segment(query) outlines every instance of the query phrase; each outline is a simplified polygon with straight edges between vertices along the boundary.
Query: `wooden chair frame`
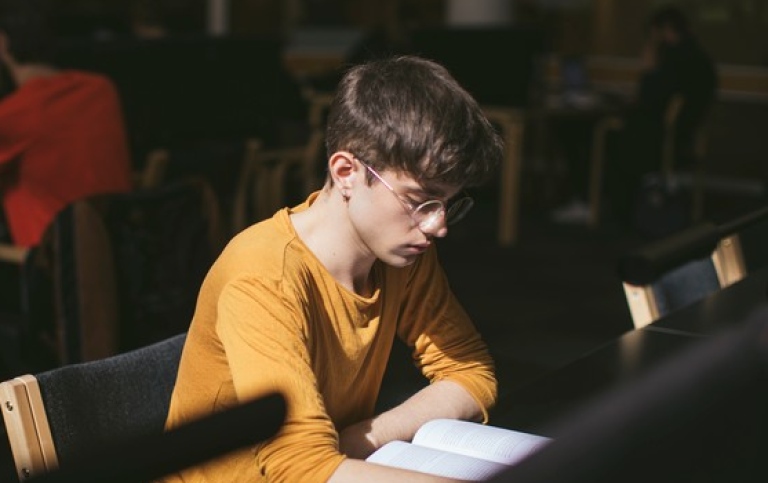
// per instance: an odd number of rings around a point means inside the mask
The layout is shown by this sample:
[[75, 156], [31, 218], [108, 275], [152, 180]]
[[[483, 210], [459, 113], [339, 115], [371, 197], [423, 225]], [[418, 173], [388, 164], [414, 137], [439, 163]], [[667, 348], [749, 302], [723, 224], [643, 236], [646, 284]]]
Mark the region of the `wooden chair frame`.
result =
[[246, 147], [246, 155], [238, 182], [232, 216], [233, 232], [237, 233], [246, 227], [250, 223], [268, 218], [285, 203], [285, 183], [288, 172], [292, 168], [297, 167], [305, 170], [305, 184], [309, 184], [310, 177], [306, 172], [314, 166], [314, 158], [308, 147], [301, 147], [267, 150], [260, 149], [261, 143], [257, 140], [251, 140]]
[[322, 186], [322, 181], [317, 176], [317, 164], [324, 146], [325, 113], [334, 98], [330, 93], [319, 93], [307, 89], [304, 94], [309, 103], [308, 122], [310, 129], [307, 141], [300, 146], [282, 148], [264, 149], [260, 140], [254, 138], [246, 140], [245, 155], [238, 181], [232, 215], [232, 227], [233, 233], [239, 232], [251, 222], [266, 219], [286, 203], [285, 186], [286, 178], [291, 168], [298, 168], [301, 173], [303, 191], [307, 195]]
[[[2, 416], [18, 479], [22, 481], [42, 476], [66, 465], [72, 465], [83, 451], [98, 453], [98, 447], [90, 447], [91, 432], [79, 428], [77, 418], [86, 415], [100, 426], [99, 431], [120, 442], [120, 438], [127, 440], [135, 435], [114, 435], [114, 420], [124, 420], [128, 411], [138, 411], [145, 419], [138, 423], [136, 434], [143, 434], [150, 431], [162, 431], [162, 423], [159, 418], [164, 418], [168, 408], [155, 407], [162, 398], [169, 400], [173, 385], [167, 381], [169, 374], [175, 376], [186, 335], [180, 334], [135, 350], [82, 364], [66, 365], [36, 375], [26, 374], [0, 383], [0, 399]], [[126, 383], [124, 378], [128, 378], [127, 387], [134, 389], [138, 383], [147, 390], [158, 391], [153, 398], [141, 391], [118, 390], [121, 403], [115, 408], [104, 403], [110, 395], [103, 386], [111, 384], [113, 390]], [[82, 400], [79, 394], [82, 389], [90, 393]], [[157, 380], [147, 374], [161, 374]], [[74, 380], [77, 389], [73, 390], [69, 386]], [[158, 386], [158, 381], [164, 378], [165, 382]], [[105, 422], [104, 415], [112, 412]], [[91, 410], [101, 414], [92, 415]], [[57, 443], [66, 446], [57, 448]]]
[[[720, 288], [726, 287], [744, 278], [747, 272], [738, 235], [731, 235], [721, 240], [711, 255]], [[651, 284], [645, 285], [635, 285], [623, 282], [623, 287], [635, 329], [645, 327], [658, 319], [664, 314], [660, 313], [659, 306]]]
[[0, 399], [2, 403], [2, 414], [8, 435], [9, 441], [19, 480], [23, 481], [52, 471], [58, 468], [58, 460], [51, 432], [37, 379], [31, 375], [25, 375], [0, 383]]
[[487, 118], [499, 126], [505, 147], [503, 163], [501, 169], [497, 239], [500, 246], [510, 246], [517, 241], [519, 234], [520, 188], [523, 148], [523, 138], [525, 130], [525, 115], [520, 109], [484, 106], [483, 109]]

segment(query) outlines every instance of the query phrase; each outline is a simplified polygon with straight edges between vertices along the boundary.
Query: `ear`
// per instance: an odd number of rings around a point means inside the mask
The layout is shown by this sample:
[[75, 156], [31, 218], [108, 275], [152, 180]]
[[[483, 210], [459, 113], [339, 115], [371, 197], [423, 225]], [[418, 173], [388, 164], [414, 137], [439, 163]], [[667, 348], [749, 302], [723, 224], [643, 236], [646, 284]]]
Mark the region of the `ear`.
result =
[[358, 174], [359, 165], [355, 161], [354, 155], [348, 152], [340, 151], [332, 154], [328, 162], [328, 171], [334, 184], [342, 190], [349, 190], [352, 186]]

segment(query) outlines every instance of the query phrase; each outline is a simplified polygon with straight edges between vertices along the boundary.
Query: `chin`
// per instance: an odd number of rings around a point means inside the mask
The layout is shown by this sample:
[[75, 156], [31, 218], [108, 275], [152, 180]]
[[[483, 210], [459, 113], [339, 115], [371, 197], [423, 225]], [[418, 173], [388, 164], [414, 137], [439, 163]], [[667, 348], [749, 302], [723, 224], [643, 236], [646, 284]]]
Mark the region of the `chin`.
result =
[[393, 254], [391, 253], [379, 258], [382, 262], [388, 265], [393, 267], [400, 268], [406, 267], [412, 265], [417, 259], [419, 255], [405, 255]]

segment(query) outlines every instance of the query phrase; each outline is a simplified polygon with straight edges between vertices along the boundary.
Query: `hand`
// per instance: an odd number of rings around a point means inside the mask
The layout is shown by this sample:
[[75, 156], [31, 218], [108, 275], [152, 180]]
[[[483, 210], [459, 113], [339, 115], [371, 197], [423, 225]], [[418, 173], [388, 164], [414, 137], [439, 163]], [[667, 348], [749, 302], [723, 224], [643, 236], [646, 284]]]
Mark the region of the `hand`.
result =
[[341, 452], [351, 458], [360, 459], [365, 459], [376, 450], [379, 446], [374, 437], [372, 431], [372, 420], [365, 420], [347, 427], [342, 430], [339, 435], [339, 447]]

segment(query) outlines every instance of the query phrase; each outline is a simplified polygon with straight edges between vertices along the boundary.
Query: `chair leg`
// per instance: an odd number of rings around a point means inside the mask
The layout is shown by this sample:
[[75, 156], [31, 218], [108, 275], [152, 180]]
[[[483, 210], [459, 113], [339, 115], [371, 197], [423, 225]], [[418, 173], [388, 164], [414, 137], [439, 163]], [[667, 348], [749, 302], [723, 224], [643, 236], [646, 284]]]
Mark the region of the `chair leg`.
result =
[[734, 234], [721, 239], [711, 256], [719, 282], [721, 287], [726, 287], [744, 278], [747, 272], [741, 242], [738, 234]]
[[625, 282], [622, 283], [624, 290], [626, 299], [632, 318], [635, 329], [639, 329], [646, 326], [652, 322], [659, 318], [660, 314], [656, 299], [651, 286], [636, 286]]
[[693, 176], [691, 216], [693, 221], [696, 222], [703, 220], [704, 210], [704, 175], [702, 163], [698, 162], [694, 170]]
[[606, 136], [607, 130], [604, 125], [600, 124], [595, 129], [593, 136], [593, 143], [589, 184], [589, 226], [595, 227], [599, 224], [600, 218], [602, 186]]
[[605, 163], [605, 156], [607, 137], [609, 131], [613, 131], [621, 129], [623, 124], [621, 119], [617, 117], [608, 117], [598, 122], [593, 132], [591, 163], [589, 186], [589, 227], [597, 227], [600, 221], [600, 215], [602, 207], [602, 196], [603, 174]]

